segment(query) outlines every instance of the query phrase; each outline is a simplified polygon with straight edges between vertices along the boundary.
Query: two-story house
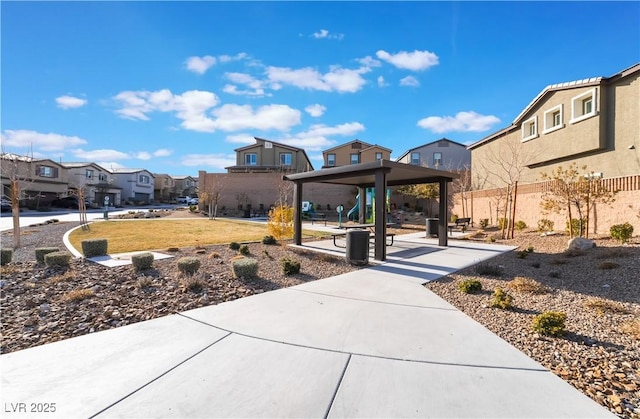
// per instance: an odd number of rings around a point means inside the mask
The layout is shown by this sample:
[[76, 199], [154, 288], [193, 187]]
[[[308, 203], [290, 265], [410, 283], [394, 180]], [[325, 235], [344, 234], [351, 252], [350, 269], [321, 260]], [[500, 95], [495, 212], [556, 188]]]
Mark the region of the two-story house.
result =
[[357, 139], [323, 151], [323, 168], [349, 165], [375, 161], [378, 160], [390, 160], [391, 150], [376, 144], [373, 145]]
[[196, 197], [198, 190], [198, 179], [191, 176], [185, 175], [180, 175], [178, 176], [173, 176], [175, 183], [175, 190], [176, 196], [183, 196]]
[[396, 160], [398, 162], [437, 169], [451, 171], [456, 171], [469, 170], [471, 165], [471, 154], [466, 145], [444, 138], [415, 147], [407, 151]]
[[176, 180], [170, 175], [162, 173], [153, 173], [154, 177], [154, 196], [156, 201], [163, 202], [170, 202], [180, 195], [176, 191]]
[[304, 149], [256, 137], [254, 137], [257, 143], [236, 149], [236, 164], [233, 166], [225, 167], [228, 173], [280, 172], [287, 173], [293, 173], [311, 171], [313, 167]]
[[121, 189], [121, 199], [124, 201], [147, 204], [154, 202], [154, 178], [152, 173], [144, 169], [138, 169], [121, 168], [112, 170], [113, 184], [117, 187]]
[[95, 163], [87, 162], [63, 162], [62, 165], [68, 170], [68, 187], [71, 192], [80, 188], [84, 188], [84, 196], [88, 199], [91, 204], [101, 206], [105, 204], [105, 197], [108, 197], [108, 205], [119, 205], [121, 201], [121, 195], [122, 189], [114, 185], [114, 179], [111, 173], [106, 169]]
[[47, 205], [56, 198], [67, 195], [68, 179], [67, 169], [59, 163], [49, 159], [38, 159], [4, 152], [1, 156], [1, 168], [2, 194], [8, 198], [13, 196], [11, 185], [13, 180], [20, 189], [19, 194], [20, 205], [31, 208], [36, 208]]

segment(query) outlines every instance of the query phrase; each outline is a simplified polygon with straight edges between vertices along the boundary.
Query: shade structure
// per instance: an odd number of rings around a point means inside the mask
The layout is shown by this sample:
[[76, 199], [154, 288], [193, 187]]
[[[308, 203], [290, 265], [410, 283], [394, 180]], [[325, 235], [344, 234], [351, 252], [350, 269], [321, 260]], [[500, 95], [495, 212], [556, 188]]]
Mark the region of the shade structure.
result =
[[[447, 200], [448, 184], [460, 176], [456, 173], [433, 169], [385, 160], [329, 168], [308, 172], [285, 175], [283, 179], [294, 182], [294, 242], [298, 245], [302, 245], [302, 202], [303, 184], [308, 183], [324, 183], [356, 186], [359, 190], [362, 198], [364, 188], [373, 188], [376, 196], [386, 197], [386, 187], [430, 183], [439, 183], [439, 212], [440, 216], [438, 226], [439, 245], [447, 246], [448, 242], [446, 233], [448, 216]], [[384, 199], [376, 199], [375, 204], [375, 213], [382, 216], [375, 216], [375, 252], [374, 259], [381, 261], [386, 260], [386, 230], [387, 210]]]

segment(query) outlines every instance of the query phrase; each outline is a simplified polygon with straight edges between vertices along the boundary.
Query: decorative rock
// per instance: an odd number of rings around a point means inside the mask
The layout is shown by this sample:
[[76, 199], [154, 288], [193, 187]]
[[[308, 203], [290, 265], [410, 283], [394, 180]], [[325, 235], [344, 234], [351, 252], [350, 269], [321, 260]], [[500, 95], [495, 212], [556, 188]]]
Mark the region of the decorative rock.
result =
[[569, 240], [567, 250], [588, 250], [596, 247], [595, 242], [591, 240], [585, 238], [579, 237], [575, 237]]

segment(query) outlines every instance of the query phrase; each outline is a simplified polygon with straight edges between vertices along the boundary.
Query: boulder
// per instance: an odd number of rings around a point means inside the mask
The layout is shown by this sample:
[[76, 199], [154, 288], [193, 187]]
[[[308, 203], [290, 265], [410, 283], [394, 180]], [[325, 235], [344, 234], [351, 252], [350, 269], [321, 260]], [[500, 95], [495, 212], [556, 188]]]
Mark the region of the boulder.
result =
[[582, 250], [588, 250], [596, 247], [595, 241], [580, 237], [575, 237], [568, 241], [568, 246], [567, 250], [571, 250], [575, 249]]

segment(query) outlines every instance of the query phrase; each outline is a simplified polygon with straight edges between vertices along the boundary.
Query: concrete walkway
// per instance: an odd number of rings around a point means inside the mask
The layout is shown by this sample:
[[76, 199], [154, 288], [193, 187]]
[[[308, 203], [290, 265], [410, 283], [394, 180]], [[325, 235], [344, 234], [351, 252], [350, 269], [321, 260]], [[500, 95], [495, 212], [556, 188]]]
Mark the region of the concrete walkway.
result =
[[[452, 240], [450, 248], [438, 247], [420, 234], [397, 237], [387, 262], [350, 273], [140, 323], [0, 356], [2, 417], [124, 417], [133, 418], [258, 417], [337, 418], [341, 417], [394, 418], [417, 417], [565, 418], [614, 417], [608, 411], [424, 287], [425, 282], [507, 251], [511, 248]], [[55, 403], [55, 413], [31, 414], [31, 408], [42, 408]], [[317, 247], [327, 247], [326, 242], [310, 244]]]

